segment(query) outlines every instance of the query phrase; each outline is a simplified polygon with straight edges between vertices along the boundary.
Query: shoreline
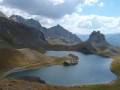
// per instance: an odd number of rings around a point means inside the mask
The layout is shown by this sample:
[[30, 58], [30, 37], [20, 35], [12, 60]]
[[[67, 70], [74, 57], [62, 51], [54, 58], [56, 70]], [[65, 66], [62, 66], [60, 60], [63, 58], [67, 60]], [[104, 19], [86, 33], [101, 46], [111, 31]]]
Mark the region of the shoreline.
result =
[[[21, 67], [23, 69], [18, 69], [9, 71], [4, 74], [3, 75], [1, 78], [8, 78], [6, 76], [12, 73], [18, 72], [32, 70], [36, 69], [40, 68], [38, 69], [43, 68], [56, 65], [63, 65], [61, 64], [56, 64], [52, 63], [48, 65], [44, 65], [43, 67], [43, 65], [41, 66], [39, 62], [38, 64], [34, 64], [29, 66], [25, 66]], [[118, 74], [114, 72], [112, 64], [115, 62], [116, 62], [113, 57], [108, 56], [108, 57], [105, 58], [111, 58], [112, 60], [111, 64], [110, 65], [110, 69], [112, 73], [116, 75], [117, 78], [114, 80], [110, 82], [102, 83], [98, 84], [100, 83], [92, 84], [87, 84], [77, 85], [71, 86], [73, 85], [69, 86], [62, 86], [64, 87], [74, 87], [85, 86], [89, 86], [102, 85], [109, 85], [113, 84], [119, 79], [119, 75]], [[56, 86], [58, 85], [49, 85], [52, 86]], [[99, 56], [105, 57], [103, 56], [99, 54]], [[57, 86], [59, 87], [61, 87], [61, 86]], [[48, 85], [50, 84], [45, 84]], [[96, 55], [96, 54], [95, 53], [95, 55]]]

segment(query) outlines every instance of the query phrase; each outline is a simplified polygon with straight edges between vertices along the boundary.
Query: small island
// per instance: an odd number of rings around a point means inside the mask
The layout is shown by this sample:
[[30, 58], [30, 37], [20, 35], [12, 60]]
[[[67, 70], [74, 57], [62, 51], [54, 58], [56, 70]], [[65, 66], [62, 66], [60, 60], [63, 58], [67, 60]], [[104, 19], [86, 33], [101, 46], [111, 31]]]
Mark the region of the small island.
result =
[[78, 64], [78, 58], [79, 60], [78, 56], [73, 55], [75, 54], [70, 54], [66, 57], [70, 57], [62, 63], [64, 64], [62, 65], [67, 66], [74, 65]]

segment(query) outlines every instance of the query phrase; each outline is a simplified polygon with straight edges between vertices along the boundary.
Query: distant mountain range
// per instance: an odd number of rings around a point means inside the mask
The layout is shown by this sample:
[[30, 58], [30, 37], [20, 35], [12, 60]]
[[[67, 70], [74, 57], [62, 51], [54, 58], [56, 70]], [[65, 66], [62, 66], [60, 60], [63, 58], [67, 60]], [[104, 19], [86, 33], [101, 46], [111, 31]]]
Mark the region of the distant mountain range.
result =
[[107, 34], [106, 37], [107, 40], [111, 45], [118, 46], [120, 47], [120, 34], [118, 33], [114, 34]]
[[41, 31], [44, 35], [47, 41], [51, 44], [57, 44], [68, 45], [72, 45], [77, 44], [81, 42], [81, 39], [74, 34], [73, 34], [67, 30], [62, 27], [63, 26], [57, 25], [55, 26], [47, 29], [47, 28], [41, 26], [41, 25], [37, 20], [31, 19], [25, 19], [22, 17], [17, 15], [13, 15], [9, 17], [11, 18], [10, 19], [15, 21], [16, 22], [21, 23], [27, 26], [36, 28], [36, 29]]
[[[17, 45], [15, 46], [32, 47], [38, 47], [38, 48], [42, 46], [48, 45], [48, 41], [51, 44], [68, 45], [72, 45], [81, 43], [81, 39], [79, 38], [74, 34], [73, 34], [59, 25], [53, 26], [55, 27], [48, 28], [42, 27], [40, 23], [37, 21], [33, 19], [24, 19], [23, 17], [15, 15], [12, 15], [9, 19], [2, 13], [0, 13], [0, 47], [10, 46]], [[85, 42], [89, 43], [95, 47], [105, 47], [111, 44], [116, 46], [120, 45], [118, 41], [119, 39], [120, 34], [106, 35], [106, 39], [105, 36], [103, 34], [98, 31], [95, 31], [91, 33], [90, 38], [89, 35], [81, 35], [80, 37], [85, 40]]]
[[[5, 49], [9, 47], [18, 48], [18, 47], [23, 48], [31, 48], [31, 47], [35, 49], [35, 48], [39, 49], [40, 48], [44, 48], [48, 50], [52, 48], [59, 49], [64, 48], [64, 50], [70, 49], [68, 50], [74, 50], [79, 51], [85, 53], [95, 53], [96, 51], [96, 50], [92, 45], [91, 43], [81, 42], [81, 40], [75, 35], [65, 29], [61, 26], [59, 25], [52, 27], [48, 29], [44, 27], [40, 26], [41, 25], [37, 22], [33, 24], [32, 23], [35, 21], [32, 19], [28, 20], [25, 22], [23, 23], [29, 22], [29, 26], [30, 24], [32, 25], [31, 27], [22, 23], [16, 21], [12, 19], [2, 15], [1, 17], [0, 15], [0, 48], [5, 48]], [[51, 45], [47, 42], [45, 38], [47, 37], [47, 39], [51, 39], [51, 40], [55, 39], [59, 39], [60, 41], [64, 41], [64, 43], [70, 43], [72, 45], [76, 43], [78, 43], [77, 45], [71, 46], [67, 46], [61, 45], [58, 43], [60, 45]], [[33, 28], [34, 24], [36, 26], [38, 23], [39, 28], [42, 27], [39, 30], [34, 27]], [[45, 31], [46, 33], [44, 36]], [[43, 29], [44, 33], [42, 31]], [[22, 19], [21, 20], [22, 22]]]

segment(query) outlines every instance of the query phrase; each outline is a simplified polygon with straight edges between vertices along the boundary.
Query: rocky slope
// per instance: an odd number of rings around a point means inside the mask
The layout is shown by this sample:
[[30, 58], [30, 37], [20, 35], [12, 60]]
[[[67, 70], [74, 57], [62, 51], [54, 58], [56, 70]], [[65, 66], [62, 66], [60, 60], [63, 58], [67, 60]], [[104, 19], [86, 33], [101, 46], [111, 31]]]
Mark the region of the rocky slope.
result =
[[93, 31], [90, 36], [88, 40], [85, 42], [91, 43], [94, 47], [103, 48], [111, 45], [106, 41], [104, 34], [100, 33], [100, 31]]
[[10, 19], [16, 22], [21, 23], [27, 26], [36, 28], [37, 29], [41, 31], [42, 31], [42, 27], [40, 23], [38, 21], [31, 18], [32, 19], [25, 19], [22, 17], [18, 15], [13, 15], [9, 17]]
[[47, 44], [47, 41], [46, 41], [44, 36], [42, 32], [34, 28], [29, 27], [19, 23], [17, 23], [11, 20], [7, 19], [3, 17], [0, 17], [0, 47], [10, 46], [10, 45], [14, 46], [17, 45], [15, 46], [30, 47], [39, 47], [43, 46]]
[[70, 32], [69, 32], [61, 26], [59, 25], [57, 25], [48, 29], [47, 37], [50, 38], [56, 39], [57, 38], [63, 41], [64, 42], [66, 42], [76, 44], [81, 42], [80, 38], [79, 38], [74, 34], [73, 34]]
[[26, 25], [30, 27], [33, 27], [41, 31], [45, 36], [46, 40], [52, 44], [59, 44], [66, 45], [70, 44], [71, 45], [76, 44], [81, 42], [80, 38], [79, 38], [75, 35], [70, 32], [62, 27], [63, 26], [58, 25], [50, 28], [48, 29], [44, 27], [42, 27], [40, 23], [37, 21], [33, 19], [24, 19], [23, 17], [16, 15], [12, 15], [10, 18], [10, 19], [20, 23], [24, 23], [22, 24]]

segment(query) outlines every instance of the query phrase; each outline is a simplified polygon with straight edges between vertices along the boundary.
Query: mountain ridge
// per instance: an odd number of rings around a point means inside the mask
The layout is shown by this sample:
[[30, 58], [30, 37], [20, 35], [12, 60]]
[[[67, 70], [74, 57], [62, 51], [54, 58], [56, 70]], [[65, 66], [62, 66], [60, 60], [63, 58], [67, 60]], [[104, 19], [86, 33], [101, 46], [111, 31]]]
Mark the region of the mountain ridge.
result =
[[[27, 26], [36, 28], [37, 29], [41, 31], [44, 35], [46, 39], [50, 43], [52, 44], [53, 43], [53, 44], [57, 44], [57, 41], [59, 42], [59, 40], [62, 42], [63, 42], [67, 45], [68, 44], [73, 44], [71, 43], [76, 44], [77, 44], [81, 42], [81, 39], [79, 38], [74, 34], [73, 34], [67, 30], [62, 27], [63, 26], [57, 25], [52, 27], [47, 29], [47, 28], [41, 26], [41, 25], [37, 20], [31, 19], [25, 19], [22, 17], [17, 15], [13, 15], [9, 17], [10, 19], [15, 21], [19, 23], [21, 23]], [[55, 39], [59, 39], [56, 41], [56, 43], [54, 42], [51, 43], [51, 41], [51, 40], [54, 41]], [[58, 29], [59, 27], [59, 30], [52, 30], [54, 29]], [[64, 32], [65, 34], [63, 37]], [[60, 32], [61, 31], [63, 32]]]

